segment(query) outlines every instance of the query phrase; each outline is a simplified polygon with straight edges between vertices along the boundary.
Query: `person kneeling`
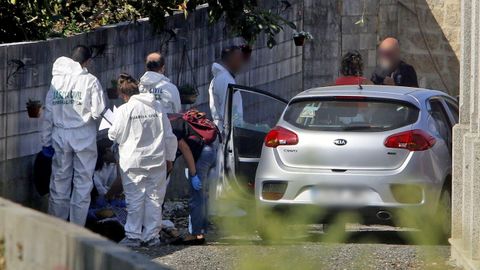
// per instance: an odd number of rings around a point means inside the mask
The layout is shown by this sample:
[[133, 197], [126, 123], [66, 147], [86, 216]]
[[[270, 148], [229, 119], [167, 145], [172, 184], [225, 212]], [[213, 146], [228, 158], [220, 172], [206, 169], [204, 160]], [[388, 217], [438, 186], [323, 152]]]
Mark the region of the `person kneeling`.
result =
[[177, 149], [177, 139], [173, 133], [167, 115], [163, 113], [161, 105], [151, 93], [139, 93], [137, 81], [127, 74], [122, 74], [118, 81], [118, 91], [126, 103], [119, 107], [115, 114], [115, 119], [108, 133], [110, 139], [119, 144], [119, 162], [122, 181], [127, 207], [127, 219], [125, 227], [125, 237], [119, 244], [131, 247], [137, 247], [144, 243], [148, 246], [160, 245], [159, 232], [161, 228], [162, 207], [167, 185], [166, 177], [167, 170], [171, 168]]

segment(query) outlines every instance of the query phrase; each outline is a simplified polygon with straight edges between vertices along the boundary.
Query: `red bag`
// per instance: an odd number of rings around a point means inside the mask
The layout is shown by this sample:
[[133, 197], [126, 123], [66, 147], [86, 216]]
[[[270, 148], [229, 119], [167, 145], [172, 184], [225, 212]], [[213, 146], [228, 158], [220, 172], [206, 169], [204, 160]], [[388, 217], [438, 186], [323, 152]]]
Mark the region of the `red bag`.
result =
[[219, 133], [218, 127], [210, 120], [206, 116], [206, 114], [195, 109], [191, 109], [184, 113], [182, 117], [190, 126], [202, 139], [205, 144], [209, 145], [215, 141]]

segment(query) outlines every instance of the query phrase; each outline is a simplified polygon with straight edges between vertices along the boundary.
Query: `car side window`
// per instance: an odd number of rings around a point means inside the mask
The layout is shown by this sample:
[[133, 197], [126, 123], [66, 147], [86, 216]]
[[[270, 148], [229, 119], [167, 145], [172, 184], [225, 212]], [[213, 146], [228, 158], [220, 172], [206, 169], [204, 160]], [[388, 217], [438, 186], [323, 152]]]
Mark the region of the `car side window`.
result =
[[433, 99], [429, 101], [431, 109], [430, 113], [432, 118], [433, 118], [436, 129], [441, 138], [450, 146], [452, 141], [452, 134], [451, 129], [452, 127], [449, 120], [448, 115], [441, 100], [437, 99]]
[[454, 119], [455, 123], [455, 124], [459, 122], [459, 110], [458, 106], [451, 101], [447, 100], [445, 100], [446, 103]]

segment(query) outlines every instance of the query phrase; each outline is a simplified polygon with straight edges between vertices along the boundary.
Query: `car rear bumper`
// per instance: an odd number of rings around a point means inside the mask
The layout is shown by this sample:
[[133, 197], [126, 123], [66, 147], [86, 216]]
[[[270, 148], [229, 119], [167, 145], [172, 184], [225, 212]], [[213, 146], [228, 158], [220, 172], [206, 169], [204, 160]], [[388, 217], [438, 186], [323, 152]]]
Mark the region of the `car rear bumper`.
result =
[[411, 221], [411, 215], [414, 214], [422, 213], [426, 210], [424, 205], [419, 205], [396, 207], [392, 206], [388, 207], [369, 206], [353, 207], [325, 207], [313, 205], [299, 204], [269, 204], [261, 203], [257, 208], [257, 213], [273, 213], [281, 217], [287, 216], [296, 218], [289, 218], [289, 222], [294, 223], [305, 223], [332, 224], [344, 221], [353, 223], [370, 224], [391, 225], [406, 224]]
[[[257, 171], [255, 186], [255, 195], [258, 206], [263, 208], [280, 209], [296, 209], [305, 206], [317, 207], [323, 212], [335, 214], [341, 210], [352, 211], [361, 214], [365, 219], [379, 221], [377, 214], [381, 211], [387, 211], [393, 215], [400, 210], [433, 211], [437, 208], [438, 200], [445, 178], [448, 173], [449, 168], [438, 168], [433, 164], [426, 166], [426, 162], [419, 163], [414, 157], [408, 165], [395, 170], [375, 171], [347, 171], [341, 172], [329, 170], [306, 170], [287, 168], [278, 165], [272, 156], [268, 157], [268, 150], [263, 153], [261, 161]], [[354, 199], [350, 201], [337, 202], [334, 196], [331, 201], [318, 201], [318, 190], [324, 189], [344, 189], [361, 190], [364, 198], [358, 201]], [[274, 199], [266, 198], [263, 187], [267, 183], [277, 183], [275, 182], [287, 184], [283, 194]], [[399, 196], [399, 190], [411, 197], [416, 197], [416, 199], [409, 200]]]

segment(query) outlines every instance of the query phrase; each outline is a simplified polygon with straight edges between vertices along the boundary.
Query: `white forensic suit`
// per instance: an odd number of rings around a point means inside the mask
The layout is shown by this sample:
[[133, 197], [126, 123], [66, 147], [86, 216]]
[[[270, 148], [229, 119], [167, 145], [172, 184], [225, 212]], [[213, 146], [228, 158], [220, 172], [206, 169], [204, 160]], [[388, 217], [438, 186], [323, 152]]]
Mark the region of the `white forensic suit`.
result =
[[53, 65], [51, 85], [46, 97], [44, 113], [42, 139], [43, 146], [53, 146], [55, 152], [52, 162], [52, 173], [50, 187], [49, 213], [55, 216], [83, 226], [85, 223], [90, 202], [90, 193], [93, 187], [92, 176], [94, 172], [97, 156], [96, 136], [97, 132], [96, 124], [94, 120], [99, 118], [105, 107], [105, 103], [103, 91], [99, 81], [77, 62], [67, 57], [59, 57]]
[[93, 177], [94, 184], [97, 191], [99, 195], [106, 195], [117, 178], [117, 164], [113, 163], [108, 164], [104, 163], [101, 169], [98, 170], [94, 172]]
[[113, 125], [109, 130], [109, 138], [119, 144], [119, 162], [123, 186], [126, 199], [128, 213], [125, 228], [126, 238], [137, 239], [147, 242], [158, 236], [161, 227], [162, 215], [162, 205], [167, 186], [166, 179], [166, 161], [174, 161], [177, 149], [177, 141], [166, 114], [162, 110], [162, 106], [151, 93], [142, 93], [133, 96], [124, 104], [116, 110]]
[[[227, 98], [228, 85], [237, 83], [232, 73], [227, 70], [224, 66], [218, 63], [214, 63], [212, 66], [212, 73], [214, 77], [211, 82], [209, 88], [209, 103], [210, 109], [214, 122], [220, 130], [223, 143], [227, 141], [225, 137], [228, 133], [224, 129], [225, 113]], [[225, 162], [224, 145], [219, 145], [219, 140], [216, 141], [217, 154], [215, 167], [210, 172], [210, 177], [214, 182], [209, 184], [216, 189], [210, 189], [210, 198], [217, 198], [230, 189], [229, 183], [224, 171]], [[243, 122], [243, 106], [242, 97], [240, 92], [237, 92], [233, 95], [232, 108], [233, 115], [232, 120], [234, 125], [237, 125]], [[209, 212], [218, 214], [218, 205], [211, 202]]]
[[[233, 76], [225, 67], [218, 63], [214, 63], [212, 66], [212, 73], [214, 77], [211, 82], [209, 88], [209, 103], [210, 109], [214, 122], [218, 127], [223, 135], [225, 134], [224, 127], [225, 111], [225, 107], [227, 100], [226, 94], [228, 89], [227, 89], [229, 84], [236, 84], [235, 80]], [[236, 92], [233, 97], [232, 112], [233, 110], [234, 121], [243, 121], [243, 104], [241, 94], [238, 92]]]
[[140, 92], [145, 92], [154, 94], [155, 98], [161, 102], [166, 113], [181, 113], [181, 101], [178, 89], [167, 77], [160, 73], [151, 71], [147, 71], [140, 79]]

